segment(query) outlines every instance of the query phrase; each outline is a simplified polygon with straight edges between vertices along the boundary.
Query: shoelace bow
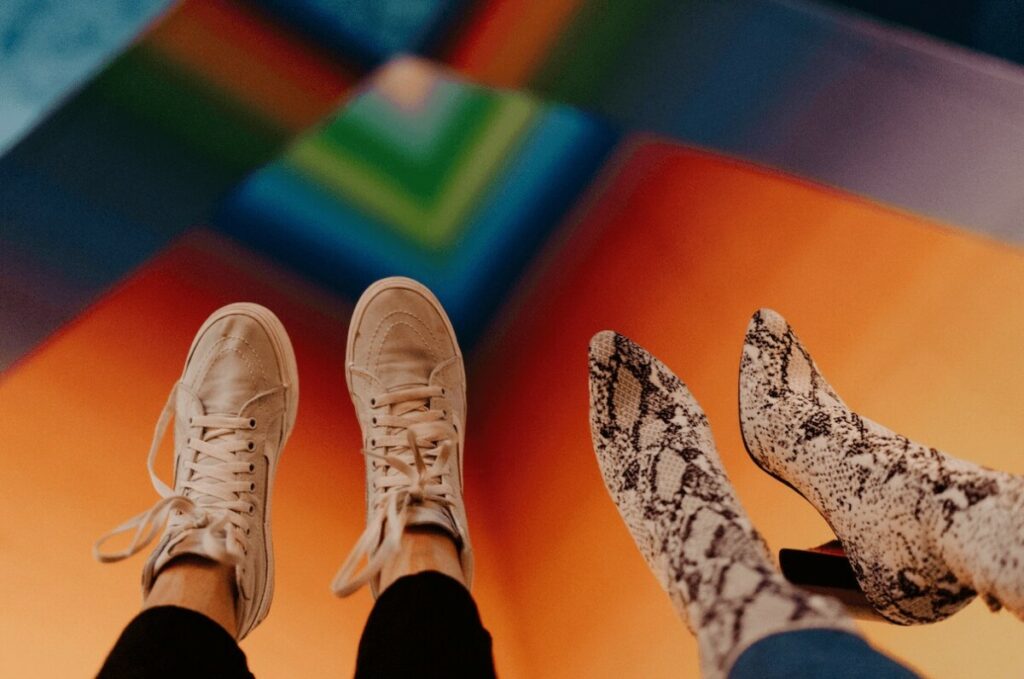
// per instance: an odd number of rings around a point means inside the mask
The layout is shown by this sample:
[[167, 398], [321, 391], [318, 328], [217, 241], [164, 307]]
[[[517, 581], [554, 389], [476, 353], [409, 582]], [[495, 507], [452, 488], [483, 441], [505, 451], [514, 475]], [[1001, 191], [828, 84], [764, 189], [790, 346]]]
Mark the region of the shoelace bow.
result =
[[[181, 482], [181, 491], [177, 493], [158, 477], [154, 467], [157, 454], [174, 411], [174, 404], [179, 382], [172, 389], [157, 424], [147, 461], [147, 466], [153, 486], [161, 497], [150, 509], [132, 518], [106, 534], [95, 543], [93, 550], [95, 558], [102, 562], [118, 561], [137, 553], [154, 539], [166, 523], [170, 529], [202, 529], [202, 549], [213, 560], [237, 564], [247, 554], [250, 517], [256, 514], [255, 481], [240, 480], [237, 475], [255, 472], [252, 453], [254, 444], [238, 435], [239, 431], [255, 429], [256, 419], [222, 414], [210, 414], [193, 417], [189, 423], [204, 430], [201, 438], [190, 437], [186, 445], [197, 452], [196, 460], [185, 462], [186, 469], [192, 471], [191, 479]], [[134, 530], [129, 546], [120, 551], [104, 552], [101, 547], [113, 537]], [[284, 388], [278, 387], [258, 394], [252, 400], [260, 399]]]
[[[446, 481], [457, 432], [444, 411], [429, 408], [430, 399], [444, 394], [442, 387], [426, 386], [403, 389], [375, 396], [373, 400], [375, 407], [392, 406], [390, 414], [376, 415], [374, 423], [394, 432], [387, 435], [371, 438], [363, 454], [373, 460], [374, 472], [371, 476], [374, 490], [381, 489], [383, 493], [364, 532], [334, 579], [332, 589], [338, 596], [345, 596], [357, 590], [376, 576], [387, 561], [399, 551], [401, 538], [407, 522], [410, 505], [433, 502], [445, 507], [453, 506], [452, 488]], [[366, 564], [360, 573], [356, 569], [365, 557]]]

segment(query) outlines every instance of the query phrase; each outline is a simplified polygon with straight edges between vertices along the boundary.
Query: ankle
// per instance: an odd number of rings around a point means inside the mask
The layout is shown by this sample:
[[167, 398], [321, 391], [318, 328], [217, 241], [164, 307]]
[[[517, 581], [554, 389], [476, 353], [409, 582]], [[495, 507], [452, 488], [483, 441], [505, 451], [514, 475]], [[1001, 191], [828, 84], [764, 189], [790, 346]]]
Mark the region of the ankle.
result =
[[143, 601], [143, 609], [161, 606], [175, 606], [199, 612], [221, 625], [233, 636], [237, 636], [237, 592], [234, 567], [195, 555], [183, 555], [172, 560], [161, 570]]
[[428, 571], [439, 572], [465, 584], [465, 579], [456, 543], [449, 533], [438, 528], [430, 526], [415, 526], [405, 528], [398, 553], [381, 568], [379, 592], [382, 592], [395, 581], [402, 577]]

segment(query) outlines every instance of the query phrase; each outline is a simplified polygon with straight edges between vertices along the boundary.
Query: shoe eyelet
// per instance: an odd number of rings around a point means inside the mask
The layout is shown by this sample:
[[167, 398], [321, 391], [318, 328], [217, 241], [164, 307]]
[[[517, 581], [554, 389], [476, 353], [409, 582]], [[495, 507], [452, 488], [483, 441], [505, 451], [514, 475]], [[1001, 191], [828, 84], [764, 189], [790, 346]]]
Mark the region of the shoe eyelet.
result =
[[254, 515], [256, 509], [254, 504], [250, 504], [248, 513], [251, 515]]
[[253, 451], [255, 449], [255, 445], [254, 441], [249, 441], [247, 444], [247, 448], [249, 451]]
[[250, 535], [251, 533], [251, 529], [247, 528], [245, 532], [246, 535]]
[[376, 441], [375, 439], [371, 439], [370, 442], [371, 447], [376, 447]]
[[188, 425], [190, 426], [194, 426], [194, 417], [190, 416], [188, 419]]
[[256, 486], [255, 482], [251, 482], [250, 485], [249, 490], [250, 492], [254, 492], [256, 490]]
[[373, 417], [372, 420], [371, 419], [373, 425], [377, 425], [378, 422], [377, 417]]
[[256, 418], [251, 418], [249, 421], [249, 428], [251, 429], [255, 429], [257, 425], [257, 421]]
[[372, 407], [376, 405], [376, 399], [371, 397], [370, 402], [371, 407]]
[[255, 471], [255, 465], [252, 463], [250, 463], [249, 466], [249, 471], [250, 473]]
[[441, 395], [444, 396], [446, 395], [446, 389], [442, 387], [441, 391]]
[[445, 418], [446, 418], [448, 414], [447, 415], [447, 410], [442, 410], [442, 417]]

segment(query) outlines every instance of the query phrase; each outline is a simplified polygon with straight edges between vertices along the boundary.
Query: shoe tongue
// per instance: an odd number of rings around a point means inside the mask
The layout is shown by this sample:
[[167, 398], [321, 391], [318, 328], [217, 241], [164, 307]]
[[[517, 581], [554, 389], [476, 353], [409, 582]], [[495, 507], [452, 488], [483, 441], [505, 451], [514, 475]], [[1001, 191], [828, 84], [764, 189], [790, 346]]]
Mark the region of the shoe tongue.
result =
[[201, 556], [209, 559], [211, 556], [203, 546], [201, 529], [183, 530], [178, 538], [167, 544], [154, 563], [153, 577], [159, 574], [163, 567], [173, 559], [185, 555]]
[[377, 377], [388, 390], [411, 386], [424, 386], [428, 384], [432, 369], [437, 361], [421, 338], [407, 325], [398, 325], [391, 330], [385, 343], [384, 342], [377, 360], [376, 371]]
[[431, 526], [439, 528], [446, 532], [459, 544], [461, 539], [450, 512], [440, 505], [434, 502], [427, 501], [422, 503], [415, 504], [408, 506], [408, 518], [405, 526]]
[[[420, 399], [418, 400], [408, 401], [392, 404], [389, 409], [390, 414], [407, 414], [413, 412], [426, 412], [429, 408], [429, 399]], [[399, 391], [405, 389], [427, 386], [426, 382], [420, 383], [411, 383], [399, 385], [390, 388], [389, 392]], [[418, 404], [414, 407], [410, 408], [408, 403], [413, 403]], [[390, 433], [394, 433], [393, 429]]]

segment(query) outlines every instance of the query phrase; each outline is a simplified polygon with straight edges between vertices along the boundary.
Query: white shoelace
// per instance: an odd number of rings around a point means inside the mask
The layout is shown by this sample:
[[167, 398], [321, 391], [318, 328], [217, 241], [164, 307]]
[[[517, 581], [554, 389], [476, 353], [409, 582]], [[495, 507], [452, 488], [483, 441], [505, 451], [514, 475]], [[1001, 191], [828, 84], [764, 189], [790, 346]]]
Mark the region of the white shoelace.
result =
[[[391, 413], [375, 416], [374, 424], [395, 430], [391, 434], [372, 438], [363, 454], [373, 460], [374, 472], [371, 476], [374, 491], [383, 489], [383, 495], [374, 508], [371, 520], [333, 581], [332, 590], [339, 596], [347, 596], [372, 580], [380, 571], [383, 565], [399, 551], [401, 539], [408, 519], [410, 506], [429, 501], [448, 508], [454, 504], [453, 490], [444, 477], [448, 475], [457, 433], [444, 410], [429, 409], [430, 398], [444, 395], [444, 389], [435, 385], [403, 389], [375, 396], [371, 402], [377, 407], [392, 406]], [[360, 573], [356, 569], [365, 557], [366, 564]]]
[[[255, 471], [253, 442], [239, 436], [240, 431], [256, 429], [256, 419], [214, 413], [192, 418], [190, 424], [205, 429], [202, 438], [191, 437], [185, 445], [198, 453], [195, 462], [186, 462], [186, 469], [193, 471], [192, 478], [181, 483], [181, 492], [175, 492], [157, 476], [154, 466], [158, 451], [174, 411], [179, 381], [172, 389], [157, 424], [147, 461], [147, 466], [153, 486], [161, 497], [151, 508], [127, 521], [100, 538], [94, 545], [93, 552], [96, 559], [102, 562], [118, 561], [137, 553], [153, 540], [167, 522], [171, 529], [202, 529], [202, 548], [208, 557], [218, 562], [237, 563], [247, 554], [250, 519], [257, 512], [254, 480], [240, 480], [237, 475], [250, 475]], [[135, 529], [129, 546], [120, 551], [104, 552], [102, 547], [109, 539]], [[283, 388], [278, 387], [256, 395], [250, 402], [262, 398]], [[190, 489], [190, 497], [183, 494]]]

